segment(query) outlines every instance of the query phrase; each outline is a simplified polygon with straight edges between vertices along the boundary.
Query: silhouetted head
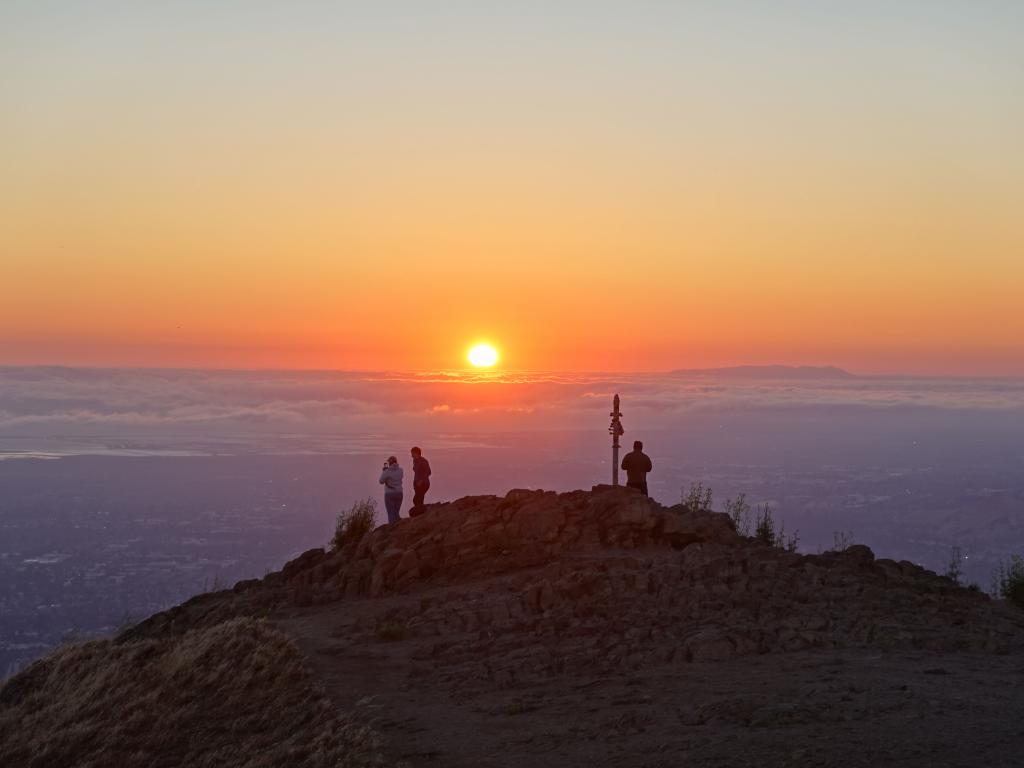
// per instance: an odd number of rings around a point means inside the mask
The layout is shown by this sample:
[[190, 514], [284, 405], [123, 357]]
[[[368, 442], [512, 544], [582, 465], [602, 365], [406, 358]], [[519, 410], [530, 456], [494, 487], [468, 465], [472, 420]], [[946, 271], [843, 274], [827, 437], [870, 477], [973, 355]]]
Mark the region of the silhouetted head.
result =
[[397, 458], [394, 456], [389, 456], [386, 462], [390, 465], [396, 465], [397, 463]]
[[410, 454], [415, 458], [419, 457], [423, 454], [420, 448], [415, 446], [411, 448]]
[[633, 446], [634, 450], [638, 451], [642, 451], [643, 449], [643, 442], [639, 440], [635, 440], [637, 441], [634, 441]]

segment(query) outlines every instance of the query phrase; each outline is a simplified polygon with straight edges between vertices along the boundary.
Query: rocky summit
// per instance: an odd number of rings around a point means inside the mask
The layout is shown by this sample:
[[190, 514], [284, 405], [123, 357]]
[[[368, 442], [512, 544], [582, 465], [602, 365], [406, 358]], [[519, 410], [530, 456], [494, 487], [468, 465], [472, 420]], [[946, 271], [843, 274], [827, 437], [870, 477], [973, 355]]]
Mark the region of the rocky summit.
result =
[[[312, 549], [266, 577], [196, 598], [138, 624], [108, 643], [111, 660], [142, 644], [159, 644], [156, 656], [211, 631], [282, 633], [304, 659], [310, 693], [292, 701], [327, 699], [354, 738], [349, 754], [335, 736], [330, 754], [293, 745], [289, 765], [351, 764], [477, 766], [733, 766], [1024, 765], [1024, 614], [906, 561], [878, 559], [867, 546], [804, 556], [739, 535], [728, 515], [679, 506], [665, 507], [631, 490], [602, 486], [566, 494], [525, 490], [429, 505], [425, 515], [376, 529], [334, 551]], [[22, 705], [58, 688], [45, 659], [0, 690], [0, 736], [11, 735]], [[139, 765], [160, 765], [161, 743], [133, 747]], [[260, 755], [249, 748], [218, 764], [260, 765]], [[105, 655], [92, 648], [89, 665]], [[240, 675], [252, 659], [237, 659]]]

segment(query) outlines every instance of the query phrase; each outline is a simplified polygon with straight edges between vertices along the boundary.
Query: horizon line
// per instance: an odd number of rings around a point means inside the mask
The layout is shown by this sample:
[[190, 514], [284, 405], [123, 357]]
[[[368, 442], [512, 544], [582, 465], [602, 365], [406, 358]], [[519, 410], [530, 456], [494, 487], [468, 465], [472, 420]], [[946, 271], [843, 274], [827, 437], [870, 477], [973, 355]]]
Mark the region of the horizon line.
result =
[[688, 368], [632, 370], [514, 368], [481, 369], [469, 367], [457, 368], [334, 368], [312, 367], [250, 367], [126, 365], [73, 365], [58, 363], [0, 363], [0, 370], [38, 370], [53, 369], [73, 371], [150, 371], [211, 373], [297, 373], [314, 374], [319, 373], [381, 375], [423, 375], [427, 374], [456, 375], [471, 375], [483, 378], [505, 374], [521, 374], [635, 376], [680, 375], [763, 369], [818, 370], [833, 370], [849, 378], [862, 379], [940, 379], [963, 380], [1024, 380], [1024, 372], [1016, 374], [973, 374], [892, 372], [860, 373], [832, 364], [815, 365], [774, 363], [760, 364], [747, 363], [699, 368]]

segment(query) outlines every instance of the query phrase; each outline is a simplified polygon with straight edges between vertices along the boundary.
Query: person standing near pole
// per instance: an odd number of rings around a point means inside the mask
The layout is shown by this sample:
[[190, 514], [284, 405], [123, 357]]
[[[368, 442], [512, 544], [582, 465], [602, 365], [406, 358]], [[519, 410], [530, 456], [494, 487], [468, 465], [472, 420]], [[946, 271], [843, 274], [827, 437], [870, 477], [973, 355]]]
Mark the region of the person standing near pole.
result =
[[402, 486], [403, 470], [399, 465], [395, 456], [390, 456], [384, 465], [379, 481], [385, 488], [385, 505], [389, 524], [397, 523], [400, 518], [400, 510], [403, 500], [403, 490]]
[[653, 468], [652, 460], [643, 452], [643, 442], [638, 440], [633, 443], [633, 451], [629, 453], [623, 458], [621, 468], [627, 472], [627, 486], [639, 490], [646, 496], [648, 496], [647, 475]]
[[431, 470], [429, 462], [422, 455], [420, 447], [413, 447], [410, 452], [412, 457], [414, 474], [413, 483], [414, 495], [413, 506], [410, 512], [410, 518], [422, 514], [425, 494], [429, 490]]

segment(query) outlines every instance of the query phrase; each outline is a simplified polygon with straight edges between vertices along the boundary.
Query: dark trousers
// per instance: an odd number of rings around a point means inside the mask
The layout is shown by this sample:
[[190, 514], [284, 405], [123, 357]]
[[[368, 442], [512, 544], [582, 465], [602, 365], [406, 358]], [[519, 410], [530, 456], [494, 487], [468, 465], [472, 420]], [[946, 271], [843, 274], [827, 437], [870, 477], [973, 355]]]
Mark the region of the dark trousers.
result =
[[389, 524], [397, 523], [400, 518], [400, 510], [403, 499], [403, 493], [386, 493], [384, 497], [385, 499], [385, 506]]
[[430, 487], [430, 482], [428, 480], [421, 483], [414, 483], [413, 486], [414, 490], [413, 507], [420, 508], [424, 505], [424, 497]]
[[647, 484], [646, 480], [638, 481], [631, 481], [627, 482], [627, 487], [634, 488], [642, 492], [645, 496], [649, 496]]

